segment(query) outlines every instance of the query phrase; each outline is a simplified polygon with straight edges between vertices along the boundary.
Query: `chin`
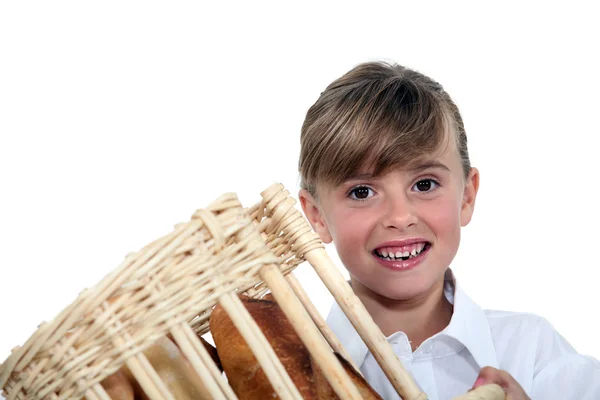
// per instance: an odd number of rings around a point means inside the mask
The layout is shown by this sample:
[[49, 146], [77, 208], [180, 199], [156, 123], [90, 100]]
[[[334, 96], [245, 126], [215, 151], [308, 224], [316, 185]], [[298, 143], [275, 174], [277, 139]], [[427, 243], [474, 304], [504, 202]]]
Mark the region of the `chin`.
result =
[[370, 282], [362, 281], [364, 286], [372, 292], [387, 299], [399, 301], [407, 301], [423, 297], [432, 290], [436, 283], [434, 279], [428, 279], [423, 276], [416, 276], [410, 279], [395, 280], [391, 279], [383, 281], [380, 279], [374, 282]]
[[398, 301], [408, 301], [422, 296], [426, 291], [424, 290], [419, 290], [419, 288], [413, 288], [408, 289], [402, 288], [384, 288], [380, 289], [376, 288], [375, 292], [386, 299]]

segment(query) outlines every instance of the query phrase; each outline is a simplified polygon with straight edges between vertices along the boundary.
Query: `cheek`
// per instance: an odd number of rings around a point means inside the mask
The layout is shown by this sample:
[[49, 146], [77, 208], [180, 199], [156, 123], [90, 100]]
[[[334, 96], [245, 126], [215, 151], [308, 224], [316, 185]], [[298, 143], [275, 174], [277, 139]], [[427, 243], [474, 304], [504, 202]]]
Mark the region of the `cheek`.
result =
[[427, 219], [427, 223], [438, 235], [451, 234], [453, 233], [460, 234], [460, 204], [455, 198], [449, 197], [441, 198], [437, 201], [426, 205], [426, 209], [422, 213]]
[[346, 210], [345, 212], [341, 212], [331, 216], [330, 225], [330, 231], [334, 240], [335, 245], [339, 253], [352, 253], [355, 251], [359, 251], [363, 248], [369, 234], [371, 224], [368, 215], [357, 210]]

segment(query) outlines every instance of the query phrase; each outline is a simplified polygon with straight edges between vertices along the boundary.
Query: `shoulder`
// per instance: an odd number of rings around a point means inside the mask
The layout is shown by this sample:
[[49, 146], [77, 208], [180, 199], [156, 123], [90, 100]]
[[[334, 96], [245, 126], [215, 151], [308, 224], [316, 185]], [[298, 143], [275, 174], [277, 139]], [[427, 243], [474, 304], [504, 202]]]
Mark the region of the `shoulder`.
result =
[[519, 368], [525, 367], [533, 375], [537, 374], [544, 366], [552, 360], [564, 355], [576, 353], [567, 341], [559, 335], [547, 319], [535, 314], [493, 310], [486, 310], [485, 313], [500, 366], [504, 369]]
[[487, 319], [493, 334], [494, 332], [506, 334], [517, 334], [521, 333], [530, 336], [534, 335], [551, 336], [555, 334], [555, 330], [548, 320], [536, 314], [494, 310], [484, 310]]
[[498, 350], [519, 350], [519, 354], [525, 353], [532, 357], [538, 367], [542, 367], [553, 359], [577, 353], [573, 347], [561, 336], [547, 319], [536, 314], [493, 310], [485, 310], [484, 312], [488, 321], [493, 339]]
[[579, 399], [596, 399], [600, 392], [600, 362], [592, 357], [579, 354], [569, 343], [552, 325], [548, 320], [535, 314], [490, 310], [484, 311], [488, 321], [501, 368], [515, 374], [526, 372], [522, 380], [530, 382], [530, 389], [535, 398], [552, 398], [557, 393], [570, 393]]
[[[485, 310], [484, 313], [486, 315], [492, 336], [494, 341], [507, 342], [517, 341], [528, 347], [536, 346], [559, 339], [562, 339], [548, 320], [538, 315], [533, 314], [494, 310]], [[564, 340], [564, 352], [574, 352], [573, 348]]]

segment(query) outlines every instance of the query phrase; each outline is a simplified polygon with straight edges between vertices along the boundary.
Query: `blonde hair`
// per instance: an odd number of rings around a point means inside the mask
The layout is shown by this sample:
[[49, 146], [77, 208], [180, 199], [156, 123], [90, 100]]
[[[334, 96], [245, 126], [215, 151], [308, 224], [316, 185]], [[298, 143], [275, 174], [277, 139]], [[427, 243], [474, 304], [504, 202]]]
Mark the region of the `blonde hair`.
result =
[[357, 66], [329, 85], [308, 112], [302, 127], [299, 166], [302, 187], [315, 197], [317, 183], [340, 184], [364, 168], [377, 176], [393, 166], [411, 167], [423, 157], [439, 149], [448, 136], [447, 132], [454, 133], [465, 176], [470, 172], [470, 166], [465, 129], [458, 108], [440, 84], [421, 73], [399, 65], [381, 62], [369, 62]]

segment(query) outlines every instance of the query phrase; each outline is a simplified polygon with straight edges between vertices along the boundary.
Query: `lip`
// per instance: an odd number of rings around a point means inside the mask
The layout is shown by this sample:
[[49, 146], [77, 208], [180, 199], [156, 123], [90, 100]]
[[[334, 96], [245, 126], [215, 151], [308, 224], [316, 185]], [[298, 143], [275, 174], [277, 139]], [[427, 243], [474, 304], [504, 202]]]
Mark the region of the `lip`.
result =
[[379, 245], [372, 250], [375, 250], [386, 247], [399, 247], [411, 245], [417, 243], [429, 243], [430, 245], [430, 242], [423, 238], [408, 238], [410, 239], [396, 240], [385, 242]]
[[387, 242], [377, 248], [385, 247], [404, 246], [416, 243], [426, 242], [427, 246], [420, 254], [413, 258], [409, 258], [408, 260], [386, 260], [382, 259], [375, 254], [373, 250], [371, 254], [374, 259], [383, 267], [396, 271], [405, 271], [412, 270], [420, 266], [427, 256], [431, 248], [431, 243], [422, 239], [407, 239], [409, 240]]

